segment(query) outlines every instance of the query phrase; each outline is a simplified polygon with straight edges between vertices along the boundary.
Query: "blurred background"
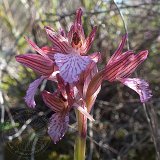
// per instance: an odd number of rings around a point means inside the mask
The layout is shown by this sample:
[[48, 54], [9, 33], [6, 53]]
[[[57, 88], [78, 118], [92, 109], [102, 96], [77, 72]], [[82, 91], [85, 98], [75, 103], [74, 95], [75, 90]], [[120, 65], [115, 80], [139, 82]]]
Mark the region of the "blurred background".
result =
[[[73, 156], [74, 142], [76, 134], [76, 127], [75, 114], [71, 112], [69, 130], [62, 140], [55, 145], [50, 139], [47, 133], [47, 126], [48, 120], [51, 115], [50, 110], [45, 106], [39, 93], [45, 88], [49, 91], [54, 91], [56, 87], [52, 81], [44, 82], [39, 88], [36, 95], [37, 109], [28, 109], [23, 98], [29, 85], [38, 75], [31, 70], [23, 66], [15, 61], [15, 55], [22, 54], [29, 52], [34, 52], [23, 38], [27, 36], [36, 42], [37, 46], [51, 45], [44, 30], [44, 26], [48, 25], [52, 27], [57, 31], [61, 25], [67, 32], [74, 20], [76, 8], [82, 7], [84, 11], [83, 23], [86, 35], [90, 32], [93, 26], [99, 26], [94, 43], [89, 53], [100, 51], [102, 55], [102, 63], [98, 65], [101, 69], [117, 48], [122, 36], [127, 32], [129, 37], [128, 42], [129, 49], [134, 50], [136, 53], [142, 50], [149, 50], [149, 57], [137, 70], [132, 76], [142, 78], [148, 81], [153, 93], [153, 98], [145, 107], [140, 103], [138, 95], [133, 91], [118, 83], [114, 83], [104, 82], [93, 109], [92, 113], [95, 119], [95, 123], [88, 122], [88, 130], [86, 160], [155, 160], [160, 148], [160, 131], [159, 127], [160, 117], [160, 52], [160, 1], [158, 0], [98, 0], [8, 0], [0, 0], [0, 160], [72, 160]], [[146, 114], [149, 117], [147, 122]], [[125, 48], [127, 51], [127, 44]]]

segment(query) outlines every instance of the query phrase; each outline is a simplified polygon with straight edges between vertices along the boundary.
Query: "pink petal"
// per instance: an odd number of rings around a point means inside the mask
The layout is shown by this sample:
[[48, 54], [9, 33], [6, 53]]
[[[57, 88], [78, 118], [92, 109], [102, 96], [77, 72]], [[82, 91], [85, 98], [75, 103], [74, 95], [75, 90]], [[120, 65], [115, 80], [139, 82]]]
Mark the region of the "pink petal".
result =
[[115, 60], [106, 65], [105, 70], [105, 74], [104, 79], [110, 81], [110, 82], [114, 81], [119, 78], [125, 78], [129, 77], [138, 66], [147, 58], [148, 53], [147, 49], [146, 51], [143, 51], [135, 55], [132, 51], [128, 51], [124, 53]]
[[64, 135], [66, 132], [68, 128], [69, 120], [69, 116], [67, 115], [63, 115], [63, 114], [58, 112], [58, 113], [53, 114], [51, 118], [50, 119], [49, 125], [48, 128], [48, 133], [53, 141], [54, 141], [55, 145], [59, 140], [61, 140]]
[[103, 80], [104, 70], [101, 71], [94, 75], [94, 76], [91, 80], [88, 86], [85, 99], [86, 103], [86, 106], [89, 113], [91, 109], [100, 90], [101, 88], [101, 84]]
[[108, 62], [108, 64], [112, 62], [117, 59], [117, 57], [121, 55], [122, 53], [122, 51], [124, 47], [127, 37], [127, 34], [123, 36], [118, 48], [117, 49], [114, 54], [113, 54]]
[[74, 109], [75, 108], [79, 111], [87, 118], [91, 121], [93, 121], [91, 122], [95, 121], [91, 115], [87, 112], [87, 108], [85, 107], [86, 108], [82, 108], [80, 105], [76, 104], [72, 104], [74, 105]]
[[79, 35], [81, 41], [84, 41], [85, 37], [83, 28], [82, 23], [82, 16], [83, 12], [81, 8], [77, 9], [76, 13], [76, 17], [74, 23], [71, 27], [69, 31], [67, 36], [70, 44], [72, 42], [73, 34], [76, 33]]
[[97, 29], [97, 27], [95, 26], [90, 34], [86, 39], [83, 45], [80, 50], [81, 54], [82, 55], [86, 54], [88, 51], [90, 49], [95, 37]]
[[34, 108], [35, 108], [36, 102], [35, 104], [34, 97], [36, 93], [36, 91], [39, 85], [41, 84], [45, 77], [41, 76], [43, 77], [41, 77], [38, 79], [37, 79], [30, 84], [25, 97], [24, 96], [25, 101], [29, 107]]
[[120, 82], [132, 89], [138, 93], [140, 97], [141, 102], [144, 103], [148, 101], [152, 96], [151, 91], [149, 88], [149, 84], [144, 80], [142, 80], [138, 78], [123, 78], [125, 79], [120, 79]]
[[65, 110], [65, 105], [61, 97], [60, 99], [56, 94], [57, 93], [53, 93], [53, 94], [49, 92], [45, 91], [44, 92], [43, 90], [42, 95], [43, 100], [47, 106], [51, 108], [54, 112], [59, 112], [63, 110], [64, 108]]
[[141, 52], [135, 55], [134, 56], [131, 60], [130, 58], [130, 62], [128, 66], [127, 64], [126, 68], [125, 66], [121, 69], [121, 73], [119, 73], [119, 77], [122, 78], [126, 78], [130, 76], [141, 63], [146, 59], [148, 55], [148, 51], [146, 49], [145, 51], [141, 51]]
[[127, 67], [130, 63], [131, 61], [134, 57], [134, 53], [130, 51], [126, 52], [125, 54], [123, 54], [117, 59], [111, 63], [107, 64], [104, 70], [104, 80], [107, 80], [111, 82], [116, 80], [119, 77], [120, 78], [119, 74], [120, 76], [123, 72], [122, 68], [125, 69], [123, 68], [127, 68]]
[[69, 31], [67, 36], [68, 38], [69, 43], [72, 44], [73, 40], [73, 35], [76, 33], [80, 39], [80, 42], [82, 42], [82, 44], [85, 38], [83, 27], [82, 25], [76, 24], [77, 25], [73, 24], [70, 29], [70, 31]]
[[70, 53], [72, 49], [72, 48], [68, 42], [68, 40], [60, 34], [55, 32], [53, 29], [48, 26], [46, 26], [45, 29], [48, 35], [48, 36], [54, 44], [56, 48], [58, 48], [61, 52], [62, 53]]
[[101, 88], [101, 87], [100, 83], [99, 86], [92, 96], [89, 98], [89, 101], [86, 101], [90, 103], [87, 103], [87, 108], [89, 113], [90, 112], [95, 102], [99, 92], [100, 92]]
[[92, 79], [95, 75], [96, 74], [98, 73], [98, 69], [96, 64], [97, 63], [93, 62], [89, 64], [87, 68], [83, 74], [84, 75], [83, 80], [84, 84], [83, 85], [83, 96], [86, 96], [86, 93], [88, 89], [89, 83], [90, 83]]
[[36, 51], [40, 54], [47, 59], [51, 61], [48, 56], [44, 53], [44, 51], [37, 46], [33, 41], [26, 37], [25, 38], [26, 40], [34, 49]]
[[[80, 75], [80, 79], [79, 80], [76, 84], [76, 86], [81, 97], [85, 97], [88, 89], [89, 84], [94, 76], [98, 73], [98, 69], [96, 64], [95, 61], [98, 61], [96, 57], [96, 60], [91, 62], [87, 67], [85, 71]], [[93, 57], [92, 60], [94, 59]]]
[[91, 58], [92, 62], [89, 64], [84, 72], [84, 73], [81, 74], [80, 77], [79, 81], [76, 85], [79, 89], [83, 95], [84, 97], [86, 94], [86, 92], [89, 84], [94, 75], [98, 72], [98, 69], [96, 63], [101, 60], [101, 53], [99, 52], [95, 52], [97, 53], [94, 53], [88, 56]]
[[78, 10], [77, 8], [76, 15], [75, 23], [82, 25], [82, 19], [81, 18], [83, 14], [83, 12], [81, 8], [79, 8]]
[[56, 65], [59, 67], [60, 75], [64, 80], [65, 82], [72, 83], [78, 81], [79, 77], [79, 74], [86, 69], [88, 65], [91, 61], [91, 59], [87, 56], [82, 56], [74, 54], [70, 54], [66, 55], [58, 53], [56, 55], [55, 53], [55, 57], [54, 55]]
[[51, 74], [54, 70], [54, 68], [53, 61], [40, 55], [36, 54], [22, 54], [24, 55], [20, 55], [16, 56], [16, 60], [25, 66], [26, 66], [32, 69], [37, 72], [41, 75], [46, 75], [46, 76]]
[[70, 29], [67, 35], [69, 43], [71, 44], [73, 35], [76, 31], [75, 26], [73, 24], [70, 28]]

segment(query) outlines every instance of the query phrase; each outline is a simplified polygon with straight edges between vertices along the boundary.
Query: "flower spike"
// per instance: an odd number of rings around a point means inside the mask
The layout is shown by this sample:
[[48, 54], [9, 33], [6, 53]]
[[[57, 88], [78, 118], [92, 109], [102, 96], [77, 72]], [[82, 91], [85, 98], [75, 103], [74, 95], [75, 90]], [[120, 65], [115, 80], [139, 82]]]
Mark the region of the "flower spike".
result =
[[[104, 80], [111, 82], [118, 81], [138, 93], [141, 102], [144, 103], [148, 101], [152, 96], [151, 90], [149, 88], [149, 84], [144, 80], [137, 78], [128, 78], [135, 70], [148, 56], [148, 50], [142, 51], [137, 54], [130, 50], [123, 53], [123, 49], [127, 38], [127, 34], [123, 36], [121, 41], [117, 49], [111, 57], [108, 62], [102, 70], [98, 71], [97, 63], [101, 61], [101, 55], [99, 51], [88, 55], [87, 54], [95, 38], [97, 27], [94, 27], [89, 35], [85, 37], [82, 21], [82, 16], [83, 12], [80, 7], [76, 12], [76, 16], [74, 21], [68, 32], [61, 27], [57, 32], [49, 26], [45, 26], [44, 28], [49, 38], [53, 44], [51, 47], [45, 46], [39, 47], [31, 40], [26, 37], [25, 38], [29, 44], [38, 54], [25, 54], [16, 56], [16, 60], [22, 64], [32, 69], [36, 72], [40, 74], [41, 77], [37, 79], [30, 84], [25, 97], [25, 101], [29, 107], [34, 108], [36, 104], [34, 98], [37, 89], [43, 80], [50, 80], [56, 83], [57, 89], [52, 93], [46, 91], [42, 91], [42, 98], [44, 102], [54, 113], [49, 120], [48, 129], [48, 133], [55, 144], [62, 139], [68, 128], [69, 120], [69, 114], [71, 109], [75, 109], [78, 123], [78, 135], [76, 147], [82, 147], [81, 150], [84, 154], [85, 139], [87, 134], [87, 118], [92, 121], [94, 121], [93, 117], [89, 114], [95, 102], [97, 96], [101, 88], [101, 85]], [[82, 152], [77, 151], [78, 155]], [[83, 155], [79, 157], [85, 157]]]

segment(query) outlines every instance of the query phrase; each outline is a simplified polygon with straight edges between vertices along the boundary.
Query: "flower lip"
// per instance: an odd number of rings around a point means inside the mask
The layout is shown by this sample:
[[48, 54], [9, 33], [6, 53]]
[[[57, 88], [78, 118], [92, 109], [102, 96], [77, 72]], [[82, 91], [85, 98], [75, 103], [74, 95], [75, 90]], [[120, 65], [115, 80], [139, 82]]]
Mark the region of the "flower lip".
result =
[[70, 83], [70, 84], [74, 82], [78, 81], [79, 77], [79, 76], [87, 67], [92, 60], [91, 59], [89, 56], [82, 56], [74, 54], [70, 54], [66, 55], [58, 53], [54, 55], [55, 62], [58, 67], [60, 72], [60, 76], [62, 77], [64, 81]]
[[147, 102], [151, 99], [152, 95], [152, 93], [150, 89], [149, 90], [149, 85], [145, 80], [137, 78], [121, 78], [123, 79], [119, 79], [119, 81], [130, 88], [138, 93], [140, 97], [141, 102], [143, 103]]
[[54, 141], [55, 145], [59, 140], [61, 140], [64, 135], [66, 132], [68, 128], [69, 120], [69, 116], [67, 113], [65, 116], [60, 112], [56, 112], [58, 113], [53, 114], [49, 121], [48, 129], [48, 133], [53, 141]]

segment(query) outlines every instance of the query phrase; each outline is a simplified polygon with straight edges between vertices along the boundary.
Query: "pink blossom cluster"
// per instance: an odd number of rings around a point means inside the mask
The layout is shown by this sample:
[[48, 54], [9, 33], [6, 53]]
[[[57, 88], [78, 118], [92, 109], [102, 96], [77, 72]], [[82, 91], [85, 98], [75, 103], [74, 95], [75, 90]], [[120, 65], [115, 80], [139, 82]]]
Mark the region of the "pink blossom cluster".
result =
[[105, 80], [111, 82], [118, 81], [123, 84], [127, 86], [139, 94], [141, 103], [146, 103], [152, 96], [149, 87], [148, 83], [144, 80], [137, 78], [129, 78], [136, 68], [147, 58], [148, 54], [147, 50], [139, 52], [140, 53], [136, 54], [132, 51], [122, 52], [128, 35], [124, 35], [121, 42], [118, 47], [105, 66], [101, 71], [98, 71], [97, 64], [101, 59], [101, 53], [97, 52], [87, 55], [95, 37], [97, 27], [94, 27], [88, 37], [85, 37], [84, 31], [81, 18], [83, 13], [80, 7], [76, 12], [76, 17], [74, 22], [70, 29], [67, 33], [62, 29], [58, 32], [48, 26], [45, 27], [46, 32], [53, 45], [52, 47], [46, 47], [39, 48], [34, 42], [27, 38], [26, 39], [29, 44], [38, 54], [29, 53], [21, 55], [16, 55], [16, 60], [25, 66], [30, 68], [36, 72], [41, 76], [30, 84], [25, 97], [25, 101], [30, 108], [35, 108], [36, 104], [34, 98], [37, 88], [41, 84], [43, 80], [49, 80], [53, 81], [57, 83], [57, 90], [53, 93], [46, 91], [42, 91], [42, 97], [44, 102], [51, 110], [55, 112], [51, 117], [48, 127], [48, 132], [50, 136], [55, 143], [61, 139], [64, 135], [67, 130], [69, 122], [69, 111], [73, 108], [81, 112], [85, 116], [92, 121], [95, 119], [89, 114], [95, 101], [98, 94], [101, 88], [101, 83]]

